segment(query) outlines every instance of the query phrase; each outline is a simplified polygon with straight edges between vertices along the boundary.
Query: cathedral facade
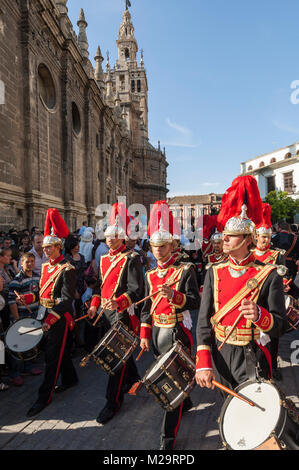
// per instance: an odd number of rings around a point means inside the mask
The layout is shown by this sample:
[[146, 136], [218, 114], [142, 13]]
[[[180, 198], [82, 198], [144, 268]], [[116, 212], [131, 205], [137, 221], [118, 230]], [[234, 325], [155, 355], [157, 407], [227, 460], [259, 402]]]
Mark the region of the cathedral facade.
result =
[[88, 220], [89, 225], [94, 226], [96, 221], [95, 212], [98, 204], [114, 204], [119, 196], [126, 197], [127, 207], [133, 204], [142, 204], [148, 209], [155, 200], [166, 199], [167, 162], [165, 152], [150, 145], [148, 133], [148, 90], [147, 77], [142, 54], [139, 62], [137, 56], [138, 48], [130, 11], [127, 7], [124, 12], [117, 39], [118, 59], [115, 65], [111, 66], [108, 58], [104, 71], [103, 64], [104, 59], [99, 45], [92, 65], [90, 57], [85, 14], [81, 9], [76, 32], [68, 16], [67, 0], [2, 0], [0, 6], [0, 82], [4, 90], [4, 100], [0, 107], [0, 229], [5, 230], [12, 227], [19, 229], [35, 226], [43, 227], [46, 209], [50, 207], [57, 207], [72, 230], [78, 228], [84, 220]]

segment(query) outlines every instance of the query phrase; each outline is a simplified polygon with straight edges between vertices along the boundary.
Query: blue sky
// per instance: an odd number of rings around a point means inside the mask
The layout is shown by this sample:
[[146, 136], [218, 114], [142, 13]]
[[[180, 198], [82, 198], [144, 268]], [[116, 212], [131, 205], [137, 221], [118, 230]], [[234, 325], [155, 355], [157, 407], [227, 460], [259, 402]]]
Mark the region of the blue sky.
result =
[[[168, 170], [169, 196], [180, 195], [206, 194], [212, 192], [223, 193], [240, 172], [240, 163], [264, 153], [289, 145], [299, 140], [299, 104], [291, 103], [292, 82], [299, 79], [299, 0], [212, 0], [131, 0], [131, 13], [139, 49], [144, 49], [144, 59], [149, 85], [149, 135], [151, 143], [156, 147], [159, 139], [166, 151], [169, 164]], [[125, 0], [68, 0], [69, 16], [76, 32], [80, 8], [83, 7], [88, 25], [87, 32], [89, 43], [90, 58], [93, 62], [98, 43], [105, 58], [107, 49], [110, 54], [110, 62], [113, 66], [117, 57], [116, 41], [125, 5]]]

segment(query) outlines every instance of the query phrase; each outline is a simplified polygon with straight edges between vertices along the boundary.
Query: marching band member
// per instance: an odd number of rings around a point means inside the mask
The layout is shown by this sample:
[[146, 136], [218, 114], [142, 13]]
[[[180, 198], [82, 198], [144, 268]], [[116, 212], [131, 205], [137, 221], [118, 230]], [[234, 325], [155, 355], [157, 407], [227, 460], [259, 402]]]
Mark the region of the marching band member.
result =
[[[95, 288], [88, 313], [91, 319], [95, 317], [99, 307], [105, 308], [101, 319], [104, 335], [114, 323], [120, 320], [132, 330], [138, 333], [140, 323], [133, 309], [132, 314], [130, 308], [136, 301], [142, 298], [144, 290], [142, 267], [139, 254], [128, 249], [125, 244], [128, 233], [130, 221], [129, 215], [123, 203], [117, 203], [113, 205], [110, 220], [110, 224], [105, 231], [106, 243], [109, 248], [109, 252], [101, 257], [99, 275], [99, 279]], [[97, 417], [97, 422], [102, 425], [111, 420], [122, 404], [125, 391], [129, 390], [130, 386], [140, 378], [134, 361], [131, 356], [126, 364], [113, 376], [109, 375], [108, 383], [106, 391], [106, 404]]]
[[[191, 331], [192, 323], [189, 310], [198, 309], [200, 302], [199, 291], [194, 268], [191, 263], [185, 263], [173, 253], [173, 218], [166, 201], [157, 201], [153, 206], [150, 216], [148, 227], [148, 233], [153, 254], [157, 260], [157, 268], [146, 272], [146, 296], [159, 291], [154, 297], [145, 301], [141, 314], [140, 347], [148, 352], [151, 338], [155, 357], [170, 350], [176, 340], [180, 340], [192, 353], [192, 335]], [[173, 449], [181, 418], [182, 412], [192, 407], [192, 401], [188, 398], [178, 407], [172, 411], [165, 411], [164, 414], [160, 436], [161, 445], [160, 449]]]
[[[256, 259], [264, 263], [274, 264], [278, 265], [277, 273], [281, 272], [283, 277], [287, 271], [285, 259], [282, 250], [271, 249], [272, 226], [271, 225], [271, 207], [268, 203], [263, 203], [262, 216], [262, 220], [256, 228], [256, 238], [257, 242], [256, 247], [253, 252]], [[279, 338], [271, 338], [271, 341], [268, 346], [271, 353], [273, 378], [281, 381], [281, 374], [279, 370], [277, 361], [279, 342]], [[283, 278], [284, 285], [286, 285], [287, 279]]]
[[[45, 370], [44, 379], [38, 391], [38, 397], [36, 401], [27, 413], [27, 417], [32, 417], [44, 409], [52, 400], [53, 392], [61, 392], [78, 383], [78, 377], [71, 358], [71, 337], [70, 332], [74, 327], [74, 322], [71, 314], [72, 310], [72, 304], [75, 294], [76, 277], [74, 267], [62, 256], [63, 239], [67, 237], [69, 233], [68, 228], [57, 209], [48, 209], [45, 224], [43, 246], [44, 252], [50, 260], [42, 265], [39, 294], [41, 307], [37, 319], [43, 320], [42, 328], [45, 333]], [[61, 374], [61, 385], [56, 388], [56, 384], [59, 374]]]
[[216, 379], [224, 385], [233, 388], [250, 378], [256, 379], [257, 370], [261, 377], [271, 377], [271, 359], [269, 351], [265, 346], [265, 333], [272, 337], [280, 337], [287, 329], [282, 278], [277, 274], [275, 266], [265, 265], [257, 260], [250, 250], [255, 240], [255, 225], [261, 221], [262, 205], [255, 177], [243, 176], [235, 179], [224, 195], [218, 220], [223, 226], [223, 250], [228, 256], [227, 260], [214, 265], [207, 271], [197, 326], [196, 382], [202, 387], [214, 388], [212, 381]]
[[221, 232], [216, 231], [211, 237], [212, 247], [212, 253], [208, 254], [207, 259], [208, 264], [212, 264], [217, 263], [223, 261], [227, 258], [227, 253], [226, 255], [223, 251], [223, 237]]

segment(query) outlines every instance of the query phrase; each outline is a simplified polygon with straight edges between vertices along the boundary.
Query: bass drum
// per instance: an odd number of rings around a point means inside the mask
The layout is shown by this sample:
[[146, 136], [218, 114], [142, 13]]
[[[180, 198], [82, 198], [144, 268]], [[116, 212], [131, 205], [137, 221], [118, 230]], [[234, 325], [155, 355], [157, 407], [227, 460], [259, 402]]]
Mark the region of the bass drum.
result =
[[7, 348], [12, 356], [17, 359], [25, 361], [34, 359], [38, 355], [40, 350], [39, 345], [43, 338], [43, 332], [41, 328], [37, 330], [26, 333], [27, 331], [41, 327], [41, 322], [32, 318], [23, 318], [18, 320], [9, 327], [6, 333], [5, 338], [5, 343]]
[[219, 420], [219, 429], [223, 444], [228, 450], [280, 450], [284, 449], [293, 450], [299, 450], [299, 412], [292, 401], [286, 398], [284, 394], [270, 381], [246, 381], [235, 389], [236, 392], [246, 398], [258, 405], [254, 407], [235, 397], [229, 396], [224, 403], [221, 412]]

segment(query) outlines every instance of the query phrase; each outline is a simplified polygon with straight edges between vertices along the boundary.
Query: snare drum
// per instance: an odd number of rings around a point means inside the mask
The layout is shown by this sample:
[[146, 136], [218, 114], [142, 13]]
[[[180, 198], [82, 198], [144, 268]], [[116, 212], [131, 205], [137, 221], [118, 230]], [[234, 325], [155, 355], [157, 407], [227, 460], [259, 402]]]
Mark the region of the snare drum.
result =
[[5, 338], [5, 342], [6, 346], [10, 353], [14, 358], [19, 359], [25, 361], [34, 359], [38, 355], [39, 351], [39, 345], [43, 337], [43, 333], [42, 329], [25, 334], [20, 334], [33, 329], [41, 327], [41, 322], [32, 318], [23, 318], [18, 320], [9, 327], [6, 333]]
[[286, 314], [287, 318], [290, 328], [288, 331], [296, 330], [299, 324], [299, 303], [296, 299], [289, 295], [285, 297]]
[[96, 364], [100, 366], [104, 371], [113, 376], [125, 364], [136, 348], [139, 343], [139, 338], [120, 321], [117, 321], [104, 336], [101, 340], [95, 347], [89, 356], [93, 358]]
[[142, 381], [148, 392], [152, 394], [157, 402], [161, 405], [162, 408], [168, 411], [172, 411], [180, 405], [184, 399], [188, 397], [195, 385], [195, 363], [187, 349], [178, 340], [169, 351], [159, 356], [152, 366], [146, 373]]
[[251, 406], [247, 403], [233, 396], [229, 396], [226, 400], [221, 410], [219, 421], [220, 434], [225, 447], [231, 450], [279, 450], [284, 449], [295, 450], [299, 450], [299, 414], [294, 404], [289, 400], [285, 396], [272, 382], [266, 381], [246, 381], [234, 390], [240, 394], [260, 406]]

